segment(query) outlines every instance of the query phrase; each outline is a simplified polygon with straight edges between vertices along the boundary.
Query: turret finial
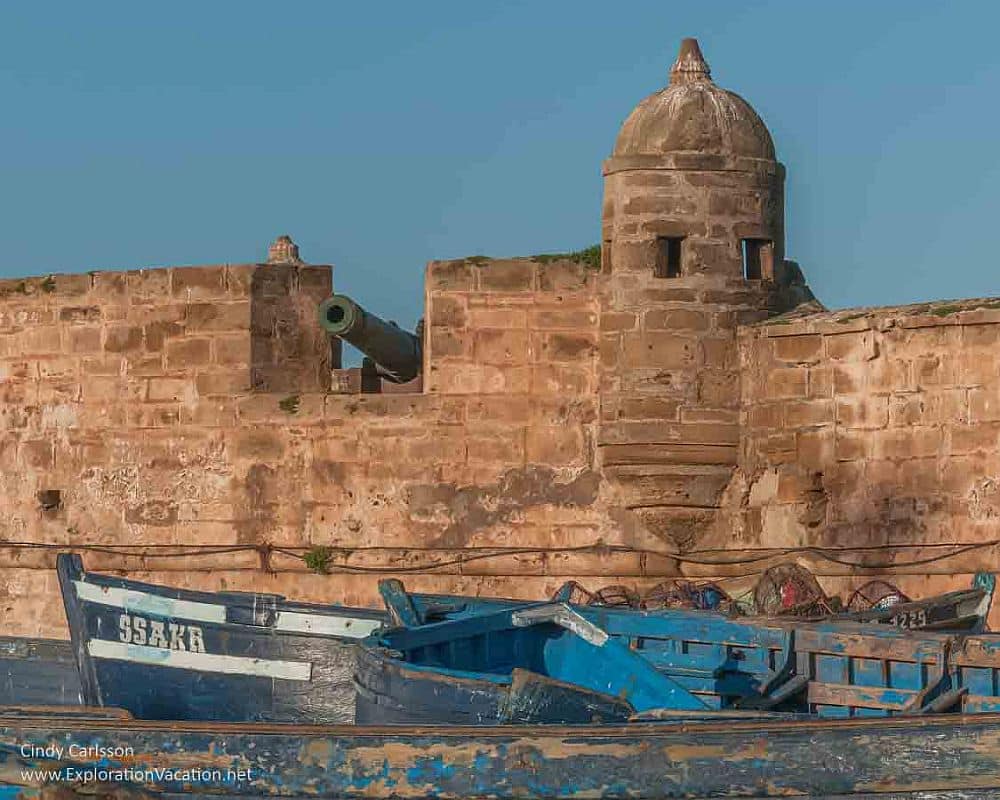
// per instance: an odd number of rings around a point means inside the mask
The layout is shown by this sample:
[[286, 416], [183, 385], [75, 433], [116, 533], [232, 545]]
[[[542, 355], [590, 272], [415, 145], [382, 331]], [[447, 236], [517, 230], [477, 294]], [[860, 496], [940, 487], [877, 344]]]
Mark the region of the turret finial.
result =
[[684, 38], [681, 43], [677, 59], [670, 70], [670, 83], [675, 84], [702, 81], [711, 81], [711, 71], [701, 52], [698, 42], [695, 38]]
[[304, 263], [299, 256], [299, 248], [288, 235], [279, 236], [269, 247], [267, 263], [272, 264], [300, 264]]

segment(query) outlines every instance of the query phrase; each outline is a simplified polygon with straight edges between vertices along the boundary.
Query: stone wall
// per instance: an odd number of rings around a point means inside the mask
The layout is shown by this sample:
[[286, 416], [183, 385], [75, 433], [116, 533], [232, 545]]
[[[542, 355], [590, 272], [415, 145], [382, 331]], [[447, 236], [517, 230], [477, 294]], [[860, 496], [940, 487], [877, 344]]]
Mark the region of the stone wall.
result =
[[[712, 543], [730, 547], [867, 546], [990, 542], [998, 537], [1000, 500], [1000, 302], [964, 301], [895, 308], [861, 309], [776, 320], [741, 330], [742, 426], [739, 473], [730, 489], [731, 517]], [[990, 547], [928, 564], [907, 566], [903, 563], [939, 555], [948, 549], [920, 548], [845, 554], [844, 558], [867, 564], [895, 561], [893, 581], [916, 596], [967, 586], [976, 570], [995, 570], [998, 552]], [[832, 591], [859, 583], [847, 566], [808, 557], [809, 566], [823, 576]]]
[[[423, 395], [336, 395], [321, 391], [319, 370], [329, 373], [325, 341], [312, 335], [314, 306], [329, 289], [330, 268], [263, 265], [204, 267], [62, 276], [7, 284], [0, 308], [0, 388], [4, 401], [0, 421], [0, 537], [4, 542], [145, 547], [147, 556], [89, 552], [84, 557], [89, 568], [122, 570], [139, 579], [210, 589], [265, 590], [314, 601], [375, 604], [377, 575], [343, 573], [345, 566], [412, 567], [447, 562], [430, 573], [400, 576], [416, 589], [542, 597], [568, 577], [607, 576], [650, 585], [671, 564], [627, 553], [572, 552], [596, 541], [634, 543], [607, 512], [595, 461], [598, 314], [594, 271], [572, 261], [473, 261], [432, 263], [427, 273], [427, 379]], [[0, 545], [0, 595], [7, 634], [66, 636], [50, 551]], [[331, 576], [311, 572], [300, 556], [316, 547], [329, 547]], [[495, 546], [528, 548], [531, 552], [460, 563], [455, 559]], [[173, 557], [162, 549], [217, 545], [222, 551]]]

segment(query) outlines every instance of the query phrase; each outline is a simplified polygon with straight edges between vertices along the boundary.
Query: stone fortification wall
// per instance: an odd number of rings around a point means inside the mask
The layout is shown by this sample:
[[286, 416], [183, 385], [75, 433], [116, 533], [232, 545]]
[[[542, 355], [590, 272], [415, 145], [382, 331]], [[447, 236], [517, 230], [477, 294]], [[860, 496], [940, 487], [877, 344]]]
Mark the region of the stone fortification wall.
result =
[[[931, 547], [843, 553], [844, 560], [872, 565], [894, 561], [891, 580], [915, 596], [967, 586], [977, 569], [994, 570], [998, 554], [995, 547], [976, 549], [926, 564], [908, 564], [956, 551], [932, 545], [996, 541], [1000, 506], [1000, 302], [987, 300], [928, 304], [898, 308], [859, 309], [812, 315], [799, 319], [782, 319], [742, 329], [740, 339], [743, 432], [738, 473], [729, 491], [730, 512], [725, 530], [717, 530], [715, 543], [734, 548], [759, 547], [927, 545]], [[822, 576], [831, 591], [859, 584], [859, 578], [845, 575], [875, 573], [803, 554], [802, 560]]]
[[[376, 575], [343, 572], [345, 565], [408, 568], [444, 564], [424, 575], [401, 574], [413, 588], [541, 597], [567, 578], [605, 575], [648, 584], [672, 564], [629, 553], [574, 552], [571, 548], [597, 541], [632, 543], [606, 510], [596, 460], [598, 303], [594, 271], [569, 260], [472, 261], [432, 263], [427, 276], [425, 392], [412, 395], [337, 395], [320, 386], [323, 371], [329, 379], [329, 346], [315, 334], [314, 306], [330, 289], [329, 267], [258, 265], [187, 268], [61, 276], [4, 283], [0, 313], [0, 509], [0, 598], [7, 633], [66, 636], [50, 550], [26, 549], [18, 543], [70, 546], [111, 545], [120, 550], [85, 554], [90, 568], [125, 570], [135, 578], [210, 589], [265, 590], [316, 601], [377, 604]], [[497, 546], [530, 551], [462, 562]], [[191, 545], [219, 547], [217, 552], [175, 556]], [[317, 562], [327, 561], [330, 575], [316, 573]]]

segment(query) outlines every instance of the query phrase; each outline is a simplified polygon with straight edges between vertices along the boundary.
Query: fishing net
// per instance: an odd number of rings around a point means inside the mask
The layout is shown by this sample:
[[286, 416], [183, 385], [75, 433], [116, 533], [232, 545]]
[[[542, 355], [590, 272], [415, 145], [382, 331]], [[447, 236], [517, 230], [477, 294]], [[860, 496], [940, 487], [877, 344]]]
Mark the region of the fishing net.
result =
[[596, 595], [575, 581], [567, 581], [549, 598], [554, 602], [570, 603], [576, 605], [588, 605], [592, 604]]
[[769, 568], [763, 572], [754, 590], [754, 602], [757, 613], [769, 616], [809, 616], [831, 613], [839, 604], [826, 596], [816, 579], [809, 570], [793, 562], [786, 562]]
[[910, 598], [892, 583], [877, 579], [867, 582], [855, 590], [850, 596], [847, 603], [847, 610], [853, 612], [860, 612], [874, 609], [883, 610], [899, 603], [909, 602]]
[[609, 585], [597, 590], [593, 595], [590, 605], [613, 607], [639, 608], [640, 603], [639, 594], [634, 590], [622, 585]]
[[676, 580], [659, 583], [647, 592], [642, 601], [642, 607], [648, 610], [673, 609], [728, 611], [732, 605], [732, 598], [716, 584], [711, 582], [697, 583]]

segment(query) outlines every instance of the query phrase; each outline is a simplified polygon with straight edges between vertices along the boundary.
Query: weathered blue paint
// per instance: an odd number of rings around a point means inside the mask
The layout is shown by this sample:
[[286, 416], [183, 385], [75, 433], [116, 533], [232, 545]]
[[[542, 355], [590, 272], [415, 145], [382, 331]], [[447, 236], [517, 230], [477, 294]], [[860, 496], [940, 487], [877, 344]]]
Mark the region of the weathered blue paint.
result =
[[0, 637], [0, 705], [80, 705], [83, 701], [77, 668], [70, 643], [66, 641], [20, 637]]
[[[535, 718], [520, 695], [509, 693], [514, 668], [547, 678], [552, 692], [564, 698], [593, 696], [582, 703], [583, 720], [621, 718], [625, 695], [631, 708], [752, 708], [833, 716], [863, 716], [992, 709], [1000, 696], [1000, 640], [988, 633], [964, 638], [953, 633], [911, 632], [884, 625], [864, 625], [839, 619], [809, 622], [795, 619], [729, 618], [713, 612], [668, 610], [646, 612], [616, 608], [571, 606], [579, 618], [610, 636], [597, 661], [592, 646], [565, 633], [556, 635], [520, 634], [511, 628], [493, 636], [487, 660], [495, 672], [474, 668], [466, 649], [477, 638], [460, 632], [479, 630], [485, 616], [507, 620], [535, 605], [513, 600], [407, 594], [399, 582], [386, 582], [381, 589], [391, 612], [289, 602], [275, 595], [191, 592], [83, 572], [79, 557], [60, 556], [59, 568], [85, 703], [123, 707], [142, 718], [310, 722], [348, 721], [354, 710], [354, 636], [390, 622], [409, 627], [399, 668], [419, 672], [425, 684], [432, 669], [453, 670], [451, 677], [505, 684], [507, 716], [496, 716], [493, 705], [475, 706], [473, 722]], [[138, 644], [139, 618], [160, 623], [165, 637], [158, 648]], [[520, 682], [540, 709], [543, 680], [522, 678]], [[392, 688], [411, 698], [418, 693], [396, 672]], [[361, 681], [361, 705], [384, 692]], [[418, 706], [384, 696], [384, 709]], [[426, 642], [445, 626], [451, 641]], [[436, 721], [422, 713], [401, 720]], [[439, 697], [448, 691], [436, 683]]]
[[[144, 781], [113, 773], [105, 783], [170, 796], [253, 796], [353, 798], [674, 798], [806, 796], [816, 798], [922, 797], [977, 798], [995, 796], [1000, 787], [1000, 714], [952, 715], [909, 719], [823, 721], [698, 721], [646, 723], [629, 726], [535, 726], [426, 729], [406, 726], [377, 728], [145, 722], [93, 717], [7, 715], [0, 709], [0, 771], [8, 796], [34, 796], [45, 782], [31, 780], [24, 768], [63, 770], [143, 770]], [[69, 745], [132, 748], [126, 756], [68, 755]], [[63, 747], [63, 754], [25, 754], [24, 747]]]

